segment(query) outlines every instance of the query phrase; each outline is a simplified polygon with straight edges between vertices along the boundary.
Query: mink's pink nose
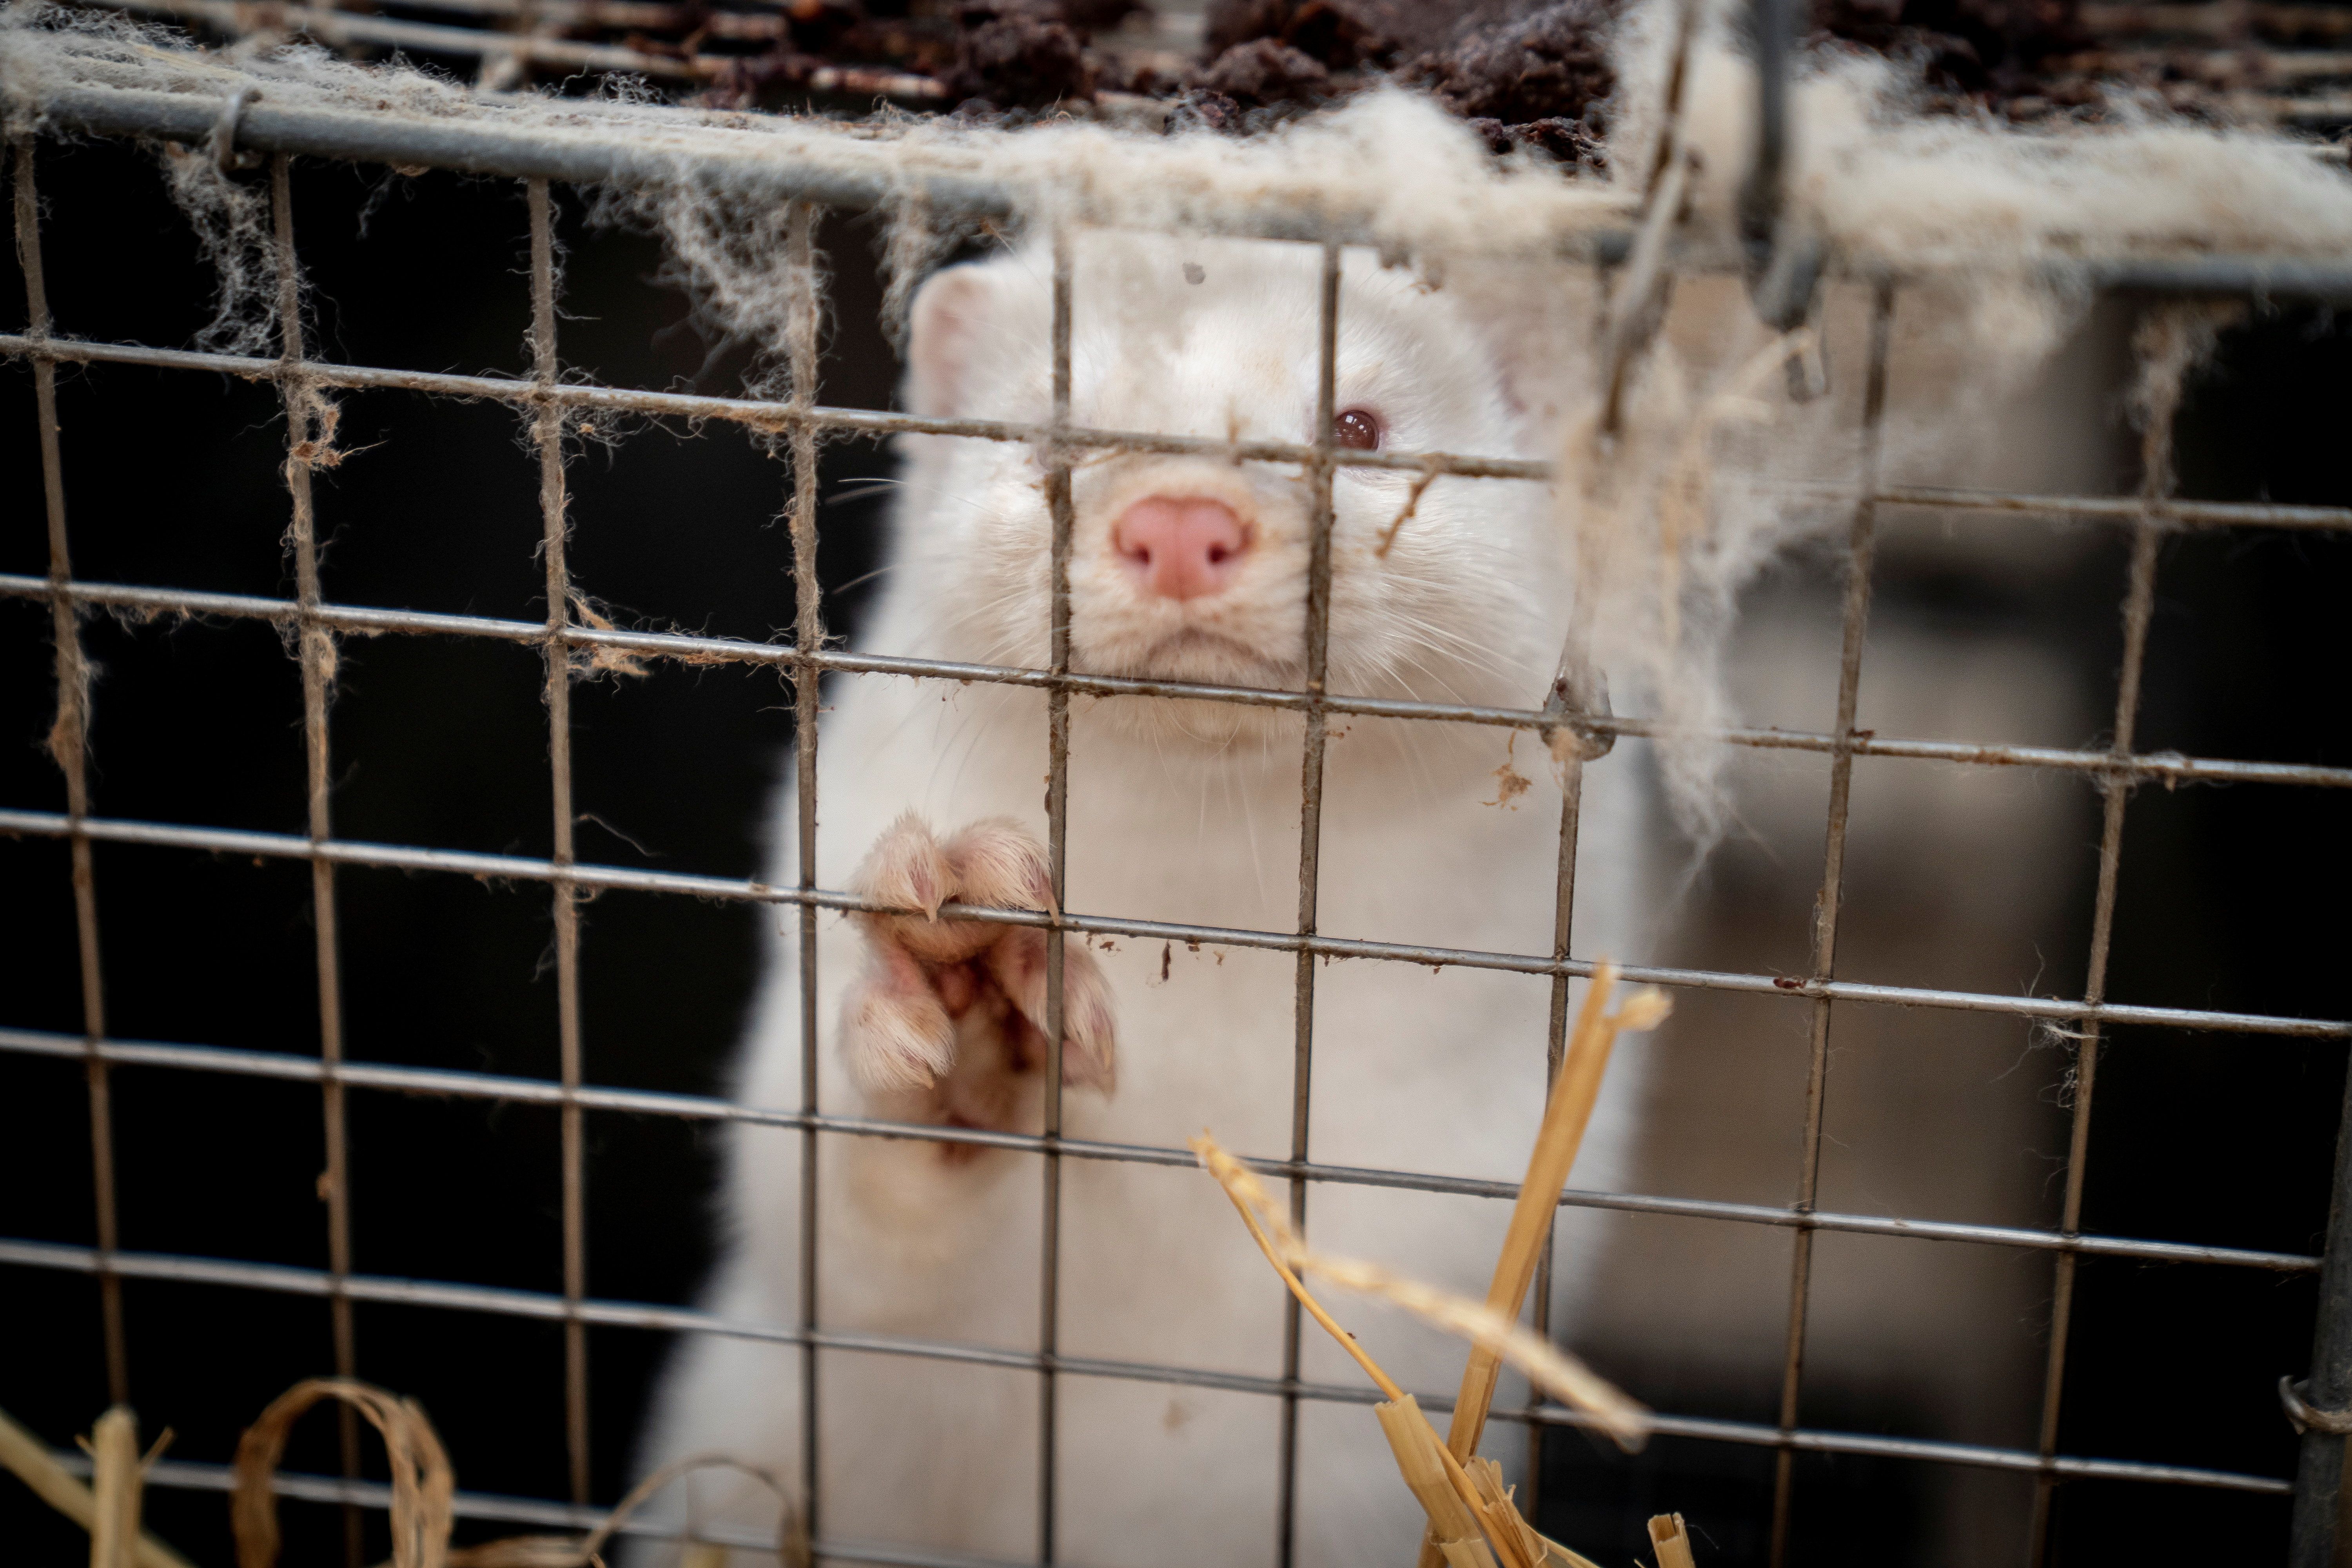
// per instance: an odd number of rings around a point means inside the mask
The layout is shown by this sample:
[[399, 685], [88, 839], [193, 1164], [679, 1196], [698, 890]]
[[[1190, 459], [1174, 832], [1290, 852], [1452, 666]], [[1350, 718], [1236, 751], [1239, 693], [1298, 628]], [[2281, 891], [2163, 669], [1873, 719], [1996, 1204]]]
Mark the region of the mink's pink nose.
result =
[[1239, 559], [1249, 548], [1249, 535], [1234, 510], [1222, 501], [1201, 497], [1150, 496], [1126, 510], [1113, 531], [1112, 542], [1121, 558], [1138, 572], [1148, 593], [1180, 601], [1213, 594], [1226, 586]]

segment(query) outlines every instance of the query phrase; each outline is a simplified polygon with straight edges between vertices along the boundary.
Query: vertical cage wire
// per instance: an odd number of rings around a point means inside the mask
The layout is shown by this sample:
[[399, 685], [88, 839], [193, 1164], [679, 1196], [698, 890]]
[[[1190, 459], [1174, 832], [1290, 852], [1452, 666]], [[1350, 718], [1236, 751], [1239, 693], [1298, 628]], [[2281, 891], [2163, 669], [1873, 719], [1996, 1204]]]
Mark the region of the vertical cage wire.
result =
[[[793, 425], [789, 446], [790, 542], [794, 593], [794, 758], [798, 885], [803, 896], [798, 910], [799, 1005], [802, 1115], [813, 1119], [818, 1110], [817, 907], [809, 897], [816, 883], [817, 757], [821, 666], [815, 661], [824, 638], [817, 557], [816, 513], [818, 476], [814, 426], [804, 418]], [[799, 1282], [802, 1343], [803, 1529], [814, 1541], [819, 1530], [818, 1206], [818, 1135], [812, 1123], [802, 1134]], [[787, 208], [786, 226], [790, 399], [800, 411], [815, 407], [821, 306], [813, 235], [818, 209], [797, 201]]]
[[[329, 439], [318, 393], [303, 374], [302, 289], [294, 238], [289, 154], [271, 159], [272, 255], [277, 281], [281, 351], [278, 384], [289, 444], [284, 473], [289, 505], [289, 540], [294, 555], [298, 612], [295, 650], [302, 684], [308, 834], [312, 847], [310, 864], [320, 1059], [327, 1067], [321, 1085], [326, 1166], [322, 1180], [328, 1212], [331, 1330], [337, 1374], [356, 1376], [355, 1313], [346, 1288], [352, 1265], [346, 1107], [342, 1085], [334, 1071], [344, 1057], [335, 871], [321, 850], [332, 837], [331, 752], [328, 711], [338, 655], [331, 633], [319, 619], [321, 598], [312, 479], [320, 447]], [[358, 1414], [347, 1402], [336, 1404], [341, 1468], [347, 1480], [361, 1474]], [[363, 1519], [358, 1507], [347, 1503], [342, 1510], [346, 1568], [362, 1568]]]
[[[1568, 958], [1571, 943], [1584, 763], [1580, 745], [1571, 743], [1559, 768], [1562, 798], [1558, 834], [1552, 955], [1557, 962]], [[1533, 1520], [1540, 1507], [1542, 1454], [1547, 1426], [1533, 1417], [1543, 1403], [1540, 1390], [1530, 1384], [1524, 1413], [1527, 1416], [1527, 1455], [1520, 1489], [1523, 1514]], [[1553, 975], [1549, 994], [1544, 1097], [1548, 1100], [1564, 1058], [1571, 982], [1565, 973]], [[1538, 1332], [1549, 1338], [1557, 1216], [1541, 1242], [1530, 1292], [1528, 1319]]]
[[[1314, 452], [1303, 473], [1309, 489], [1309, 580], [1305, 608], [1302, 745], [1297, 932], [1304, 939], [1317, 934], [1321, 818], [1328, 721], [1325, 706], [1331, 595], [1337, 344], [1342, 256], [1339, 244], [1326, 241], [1320, 247]], [[1289, 1568], [1296, 1550], [1297, 1481], [1302, 1317], [1297, 1301], [1286, 1294], [1276, 1563]], [[1302, 1166], [1308, 1158], [1315, 991], [1314, 953], [1303, 943], [1298, 950], [1295, 973], [1294, 1048], [1290, 1162]], [[1303, 1234], [1306, 1215], [1306, 1182], [1294, 1174], [1288, 1181], [1291, 1225]]]
[[39, 351], [52, 333], [42, 262], [34, 138], [28, 133], [16, 137], [15, 221], [18, 253], [26, 285], [42, 465], [58, 707], [48, 745], [66, 782], [71, 878], [74, 893], [92, 1168], [98, 1273], [110, 1400], [117, 1404], [129, 1402], [129, 1372], [121, 1278], [113, 1264], [119, 1244], [110, 1072], [100, 1050], [107, 1031], [91, 841], [83, 824], [90, 813], [87, 765], [90, 668], [79, 638], [70, 563], [53, 359]]
[[1051, 521], [1049, 644], [1047, 816], [1049, 879], [1052, 899], [1045, 952], [1045, 1060], [1042, 1082], [1043, 1122], [1039, 1310], [1039, 1415], [1036, 1547], [1039, 1563], [1055, 1562], [1059, 1256], [1062, 1169], [1057, 1142], [1061, 1134], [1065, 1038], [1066, 939], [1060, 923], [1066, 896], [1069, 725], [1067, 678], [1070, 668], [1070, 571], [1075, 520], [1071, 486], [1072, 452], [1060, 437], [1071, 424], [1073, 237], [1065, 227], [1054, 235], [1050, 342], [1052, 371], [1051, 440], [1046, 455], [1046, 488]]
[[[1586, 763], [1614, 747], [1614, 737], [1595, 747], [1591, 733], [1575, 728], [1571, 720], [1570, 744], [1555, 751], [1562, 794], [1555, 871], [1555, 906], [1551, 956], [1555, 963], [1565, 963], [1571, 952], [1582, 797]], [[1579, 559], [1569, 634], [1545, 710], [1570, 717], [1603, 689], [1591, 673], [1590, 634], [1586, 619], [1592, 592], [1586, 563]], [[1568, 1042], [1571, 977], [1564, 970], [1554, 973], [1548, 1000], [1545, 1100], [1559, 1077]], [[1535, 1518], [1542, 1493], [1542, 1458], [1549, 1426], [1534, 1417], [1543, 1402], [1540, 1391], [1530, 1385], [1523, 1415], [1527, 1421], [1527, 1457], [1522, 1485], [1526, 1516]], [[1557, 1215], [1544, 1236], [1530, 1291], [1529, 1318], [1538, 1332], [1549, 1336], [1557, 1237]], [[1599, 267], [1594, 274], [1598, 296], [1606, 300], [1611, 291], [1608, 268]], [[1420, 1568], [1435, 1568], [1433, 1539], [1424, 1536]], [[1538, 731], [1538, 739], [1550, 750], [1558, 731]]]
[[545, 679], [553, 836], [551, 900], [555, 938], [561, 1086], [560, 1113], [566, 1445], [572, 1502], [587, 1503], [591, 1486], [586, 1325], [578, 1310], [587, 1292], [583, 1110], [577, 1098], [583, 1077], [578, 891], [568, 874], [575, 861], [568, 632], [572, 592], [566, 556], [568, 528], [562, 408], [550, 395], [560, 376], [555, 330], [555, 277], [548, 183], [535, 178], [527, 182], [530, 232], [533, 374], [537, 405], [532, 434], [540, 462], [546, 615]]
[[[1819, 986], [1833, 977], [1847, 831], [1859, 682], [1869, 615], [1875, 542], [1876, 503], [1895, 292], [1892, 283], [1882, 279], [1873, 291], [1857, 497], [1848, 540], [1839, 685], [1826, 821], [1823, 878], [1817, 898], [1811, 982]], [[1775, 1461], [1769, 1554], [1773, 1568], [1786, 1563], [1792, 1505], [1795, 1431], [1799, 1424], [1814, 1227], [1801, 1223], [1795, 1228], [1779, 1422], [1781, 1439]], [[1811, 1004], [1804, 1119], [1796, 1209], [1807, 1217], [1816, 1209], [1828, 1063], [1832, 1000], [1821, 994]]]
[[[1551, 954], [1555, 962], [1565, 962], [1571, 949], [1585, 758], [1580, 736], [1575, 736], [1563, 752], [1559, 770], [1562, 795], [1555, 872], [1555, 907]], [[1565, 1058], [1571, 980], [1564, 971], [1552, 976], [1548, 1002], [1545, 1092], [1547, 1100]], [[1521, 1489], [1524, 1514], [1533, 1520], [1540, 1507], [1542, 1456], [1547, 1426], [1533, 1416], [1543, 1402], [1540, 1390], [1529, 1384], [1527, 1406], [1527, 1455]], [[1549, 1337], [1557, 1224], [1557, 1215], [1542, 1240], [1530, 1294], [1529, 1318], [1538, 1333]], [[1425, 1541], [1423, 1556], [1430, 1554]]]
[[[2148, 410], [2142, 437], [2142, 513], [2134, 524], [2127, 584], [2122, 608], [2123, 643], [2110, 750], [2119, 759], [2131, 754], [2160, 544], [2165, 531], [2164, 506], [2174, 482], [2172, 443], [2182, 372], [2177, 365], [2157, 391], [2158, 405]], [[2037, 1446], [2045, 1467], [2037, 1474], [2029, 1550], [2032, 1568], [2046, 1562], [2057, 1478], [2048, 1465], [2056, 1451], [2079, 1255], [2063, 1249], [2055, 1260], [2049, 1344]], [[2104, 1001], [2115, 914], [2122, 839], [2131, 787], [2130, 774], [2118, 766], [2098, 778], [2103, 811], [2095, 895], [2084, 996], [2092, 1006]], [[2061, 1232], [2069, 1238], [2079, 1234], [2102, 1026], [2095, 1015], [2082, 1022], [2073, 1082], [2074, 1099]], [[2158, 307], [2168, 314], [2194, 307]], [[2150, 324], [2166, 322], [2161, 313]]]
[[[2302, 1423], [2290, 1521], [2288, 1568], [2335, 1568], [2344, 1524], [2346, 1435], [2341, 1417], [2352, 1399], [2352, 1071], [2347, 1072], [2333, 1171], [2333, 1184], [2309, 1375], [2304, 1385], [2305, 1403], [2312, 1409], [2336, 1416], [2336, 1421]], [[2282, 1395], [2294, 1394], [2294, 1379], [2281, 1378]]]

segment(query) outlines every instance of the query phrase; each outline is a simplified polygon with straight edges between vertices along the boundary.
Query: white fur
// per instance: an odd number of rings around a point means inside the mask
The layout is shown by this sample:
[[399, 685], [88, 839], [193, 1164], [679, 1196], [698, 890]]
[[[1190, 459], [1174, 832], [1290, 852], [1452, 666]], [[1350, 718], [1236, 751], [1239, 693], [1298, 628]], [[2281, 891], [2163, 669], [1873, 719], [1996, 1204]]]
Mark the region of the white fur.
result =
[[[1334, 720], [1321, 840], [1319, 927], [1334, 934], [1524, 953], [1549, 951], [1559, 796], [1541, 747], [1496, 730]], [[1295, 685], [1303, 620], [1307, 500], [1295, 468], [1125, 456], [1087, 463], [1075, 479], [1074, 639], [1081, 669]], [[1280, 931], [1295, 921], [1301, 728], [1297, 717], [1222, 706], [1079, 700], [1074, 706], [1066, 904], [1072, 910]], [[1343, 469], [1335, 485], [1332, 690], [1521, 704], [1540, 700], [1564, 626], [1569, 588], [1538, 486], [1447, 477], [1430, 487], [1384, 560], [1374, 546], [1402, 504], [1411, 477]], [[1073, 412], [1096, 426], [1297, 441], [1313, 433], [1317, 258], [1309, 247], [1086, 235], [1077, 252]], [[1549, 982], [1488, 972], [1357, 962], [1317, 966], [1313, 1158], [1516, 1181], [1541, 1108]], [[824, 1327], [1027, 1351], [1037, 1344], [1041, 1161], [1002, 1152], [950, 1166], [930, 1144], [828, 1136], [820, 1142], [820, 1317]], [[822, 1533], [1009, 1558], [1034, 1551], [1037, 1381], [1033, 1373], [847, 1352], [824, 1358]], [[1060, 1352], [1270, 1376], [1281, 1370], [1282, 1291], [1210, 1180], [1193, 1169], [1070, 1158], [1062, 1163]], [[1074, 1563], [1247, 1563], [1273, 1559], [1280, 1404], [1268, 1396], [1073, 1374], [1060, 1378], [1058, 1554]], [[1098, 942], [1118, 1005], [1118, 1092], [1065, 1096], [1070, 1136], [1172, 1148], [1205, 1124], [1240, 1152], [1281, 1157], [1289, 1146], [1295, 960], [1286, 953]], [[910, 443], [886, 593], [860, 644], [876, 651], [1035, 665], [1045, 661], [1050, 530], [1037, 463], [1024, 447], [931, 437]], [[943, 831], [1001, 814], [1043, 832], [1045, 708], [1039, 693], [858, 676], [830, 686], [820, 744], [819, 883], [838, 886], [889, 823], [911, 808]], [[1339, 403], [1378, 407], [1397, 447], [1524, 456], [1540, 448], [1504, 400], [1493, 353], [1452, 297], [1350, 251], [1343, 288]], [[1025, 251], [937, 278], [916, 304], [910, 403], [935, 412], [1035, 420], [1048, 413], [1048, 268]], [[800, 1354], [793, 1347], [707, 1335], [688, 1340], [664, 1388], [645, 1464], [692, 1448], [721, 1447], [799, 1473]], [[1150, 492], [1223, 494], [1255, 516], [1257, 536], [1235, 588], [1196, 618], [1228, 640], [1154, 648], [1177, 617], [1124, 583], [1106, 542], [1118, 506]], [[1409, 1552], [1419, 1517], [1363, 1407], [1308, 1403], [1301, 1419], [1299, 1562], [1317, 1565]], [[1308, 1195], [1310, 1235], [1465, 1291], [1482, 1292], [1507, 1216], [1501, 1202], [1322, 1184]], [[727, 1169], [730, 1249], [705, 1304], [725, 1319], [789, 1326], [798, 1320], [799, 1136], [740, 1128]], [[1626, 952], [1643, 824], [1600, 769], [1585, 816], [1578, 951]], [[772, 949], [737, 1090], [754, 1105], [793, 1106], [803, 1068], [791, 915]], [[1347, 1318], [1409, 1386], [1450, 1390], [1464, 1347], [1353, 1301]], [[833, 1046], [844, 992], [862, 965], [855, 929], [824, 920], [817, 977], [824, 1109], [861, 1110]], [[1642, 1063], [1627, 1046], [1574, 1176], [1579, 1186], [1613, 1182]], [[1307, 1345], [1306, 1375], [1351, 1387], [1360, 1377], [1330, 1346]], [[774, 879], [795, 880], [790, 792], [779, 809]], [[1574, 1299], [1575, 1224], [1564, 1221], [1563, 1300]], [[1535, 787], [1497, 805], [1506, 760]], [[1489, 1448], [1511, 1459], [1521, 1434], [1498, 1423]], [[719, 1503], [758, 1520], [751, 1493]]]

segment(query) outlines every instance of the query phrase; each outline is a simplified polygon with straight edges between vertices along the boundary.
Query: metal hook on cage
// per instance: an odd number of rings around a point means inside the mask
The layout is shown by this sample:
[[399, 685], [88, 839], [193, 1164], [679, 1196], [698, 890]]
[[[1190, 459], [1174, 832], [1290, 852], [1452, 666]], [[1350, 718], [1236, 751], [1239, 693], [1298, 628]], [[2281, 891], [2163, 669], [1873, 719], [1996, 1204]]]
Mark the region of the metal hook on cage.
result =
[[215, 166], [225, 177], [241, 169], [254, 167], [262, 161], [259, 153], [239, 153], [235, 144], [239, 124], [247, 108], [262, 96], [260, 88], [248, 83], [238, 87], [228, 100], [213, 128], [210, 139], [210, 150]]
[[[1777, 332], [1787, 334], [1811, 316], [1819, 291], [1823, 258], [1821, 239], [1793, 210], [1788, 197], [1790, 151], [1790, 0], [1752, 0], [1751, 14], [1757, 76], [1757, 118], [1754, 155], [1739, 193], [1738, 212], [1748, 291], [1759, 321]], [[1793, 401], [1807, 401], [1827, 391], [1826, 372], [1817, 355], [1801, 355], [1788, 361], [1788, 393]]]
[[1691, 186], [1701, 163], [1696, 150], [1687, 145], [1683, 121], [1691, 58], [1698, 30], [1700, 0], [1679, 0], [1664, 103], [1665, 118], [1659, 132], [1634, 237], [1615, 281], [1604, 293], [1600, 331], [1602, 353], [1602, 411], [1598, 431], [1606, 445], [1622, 431], [1626, 400], [1633, 370], [1663, 323], [1674, 275], [1669, 258], [1673, 239], [1689, 214]]
[[2333, 1436], [2352, 1436], [2352, 1410], [2329, 1411], [2315, 1407], [2307, 1402], [2309, 1382], [2294, 1380], [2290, 1375], [2282, 1375], [2278, 1384], [2279, 1397], [2288, 1420], [2298, 1435], [2312, 1430]]

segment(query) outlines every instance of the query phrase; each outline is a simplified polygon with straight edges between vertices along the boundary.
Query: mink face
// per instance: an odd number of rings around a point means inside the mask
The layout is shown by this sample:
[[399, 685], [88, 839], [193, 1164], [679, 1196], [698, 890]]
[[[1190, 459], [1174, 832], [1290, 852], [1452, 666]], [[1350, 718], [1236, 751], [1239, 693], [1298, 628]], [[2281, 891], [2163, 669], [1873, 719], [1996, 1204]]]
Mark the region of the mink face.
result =
[[[1075, 465], [1071, 582], [1074, 659], [1087, 672], [1264, 687], [1300, 683], [1315, 495], [1303, 465], [1202, 455], [1091, 452]], [[1488, 702], [1529, 700], [1556, 641], [1563, 594], [1538, 484], [1341, 465], [1333, 476], [1331, 690]], [[1073, 281], [1072, 418], [1082, 426], [1166, 436], [1305, 444], [1316, 439], [1319, 255], [1307, 246], [1087, 236], [1079, 244]], [[921, 437], [913, 442], [898, 544], [900, 569], [941, 605], [930, 653], [958, 659], [1043, 664], [1046, 650], [1052, 528], [1040, 458], [1019, 445]], [[1354, 252], [1343, 266], [1331, 443], [1343, 454], [1377, 451], [1521, 457], [1530, 446], [1486, 341], [1450, 296]], [[1051, 416], [1050, 262], [1025, 252], [940, 274], [916, 303], [908, 405], [925, 415], [1044, 422]], [[1250, 724], [1253, 710], [1231, 709], [1223, 723]]]

